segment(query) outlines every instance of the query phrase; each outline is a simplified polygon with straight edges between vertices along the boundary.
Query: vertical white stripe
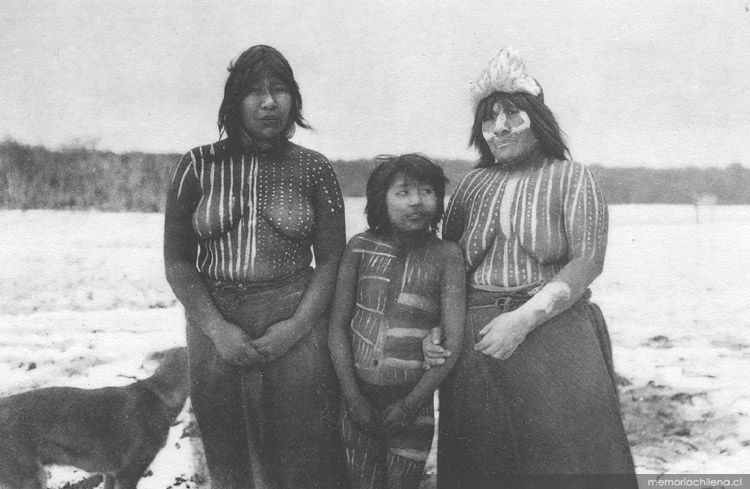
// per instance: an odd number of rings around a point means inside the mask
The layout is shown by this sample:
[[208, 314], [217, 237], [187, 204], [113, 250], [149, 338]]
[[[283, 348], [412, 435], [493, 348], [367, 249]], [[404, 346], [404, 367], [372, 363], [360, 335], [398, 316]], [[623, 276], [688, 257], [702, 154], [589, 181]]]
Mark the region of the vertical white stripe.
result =
[[[534, 193], [532, 204], [530, 221], [531, 245], [531, 253], [536, 256], [537, 250], [536, 245], [536, 241], [539, 209], [540, 205], [540, 197], [542, 182], [546, 181], [546, 172], [547, 167], [545, 159], [545, 163], [542, 167], [536, 174]], [[530, 254], [526, 258], [527, 280], [531, 281], [534, 276], [534, 273], [536, 261], [531, 259]]]
[[[568, 196], [565, 190], [567, 185], [567, 181], [569, 176], [570, 167], [567, 160], [564, 160], [557, 164], [561, 165], [561, 172], [559, 184], [559, 195], [558, 200], [562, 201], [563, 208], [564, 212], [567, 205], [567, 198]], [[565, 212], [562, 213], [565, 215]]]
[[561, 211], [562, 220], [561, 221], [562, 228], [559, 236], [560, 240], [560, 245], [558, 249], [558, 256], [562, 256], [563, 252], [567, 244], [568, 226], [567, 217], [569, 193], [565, 190], [570, 188], [570, 181], [571, 166], [569, 160], [565, 160], [558, 164], [564, 165], [561, 168], [559, 191], [559, 195], [556, 200], [560, 202], [562, 206]]
[[516, 204], [516, 214], [514, 217], [513, 222], [517, 224], [518, 243], [526, 244], [526, 226], [529, 224], [526, 218], [528, 206], [528, 188], [530, 179], [530, 175], [526, 173], [521, 179], [519, 186], [520, 187], [515, 200]]
[[219, 246], [221, 245], [219, 240], [215, 239], [211, 241], [212, 259], [211, 264], [212, 276], [218, 278], [219, 266]]
[[[487, 205], [487, 216], [485, 228], [482, 232], [482, 249], [487, 249], [487, 240], [491, 237], [490, 231], [491, 226], [495, 221], [494, 211], [501, 194], [502, 184], [502, 179], [499, 180], [495, 193], [491, 200]], [[496, 239], [496, 233], [501, 230], [496, 230], [494, 235], [492, 237]]]
[[[190, 169], [195, 167], [195, 160], [191, 159], [190, 163], [186, 166], [181, 176], [177, 196], [178, 200], [180, 198], [183, 190], [183, 186], [188, 173]], [[177, 171], [176, 169], [173, 179], [173, 184], [177, 177]]]
[[[498, 184], [497, 189], [498, 196], [501, 192], [503, 182], [506, 177], [499, 174], [495, 175], [488, 173], [484, 179], [476, 185], [477, 188], [472, 192], [472, 196], [469, 215], [467, 220], [470, 226], [464, 234], [467, 236], [467, 248], [472, 248], [475, 236], [479, 233], [482, 238], [481, 229], [483, 222], [489, 223], [494, 216], [492, 213], [493, 208], [488, 207], [488, 196], [494, 184]], [[483, 211], [486, 216], [484, 220], [482, 218]], [[474, 255], [470, 250], [468, 256]], [[480, 187], [482, 190], [481, 195], [479, 192]]]
[[206, 264], [206, 274], [211, 275], [211, 271], [213, 267], [213, 263], [214, 257], [212, 247], [213, 243], [209, 241], [205, 241], [206, 249], [206, 253], [207, 257]]
[[510, 252], [509, 246], [510, 242], [506, 240], [503, 244], [502, 254], [503, 254], [502, 278], [502, 285], [508, 286], [509, 282]]
[[402, 292], [405, 288], [408, 282], [407, 277], [410, 272], [409, 268], [410, 266], [410, 257], [408, 254], [404, 265], [402, 276], [402, 279], [401, 290]]
[[201, 263], [200, 267], [199, 267], [201, 271], [208, 271], [207, 265], [209, 258], [210, 252], [209, 254], [208, 246], [199, 245], [199, 249], [201, 253], [204, 253], [202, 262]]
[[552, 236], [552, 190], [554, 186], [556, 176], [555, 173], [556, 166], [552, 160], [549, 166], [550, 172], [547, 181], [546, 214], [546, 239], [553, 242], [557, 241], [558, 252], [555, 256], [559, 256], [560, 240]]
[[495, 257], [498, 252], [498, 243], [501, 242], [504, 244], [508, 241], [501, 237], [500, 238], [496, 238], [490, 249], [485, 256], [489, 256], [489, 262], [485, 264], [484, 269], [482, 275], [482, 285], [489, 285], [493, 284], [492, 274], [495, 269]]
[[[247, 239], [245, 225], [244, 214], [239, 223], [237, 236], [238, 236], [237, 250], [236, 269], [237, 276], [240, 277], [240, 273], [245, 270], [242, 263], [244, 254], [243, 253], [243, 238], [245, 238], [245, 247], [247, 244]], [[245, 168], [245, 160], [244, 155], [241, 157], [240, 180], [240, 201], [239, 210], [242, 215], [245, 211], [244, 190], [246, 181]]]
[[252, 223], [253, 225], [251, 247], [251, 261], [250, 265], [251, 273], [254, 274], [257, 251], [257, 230], [258, 220], [257, 216], [258, 212], [258, 171], [259, 163], [258, 158], [256, 155], [253, 159], [253, 166], [252, 170], [253, 176], [253, 185], [252, 189], [253, 193], [252, 205], [253, 209], [252, 216], [253, 216]]
[[225, 231], [224, 220], [224, 210], [225, 188], [224, 184], [225, 174], [225, 166], [224, 161], [221, 161], [220, 189], [219, 190], [219, 213], [220, 233], [223, 235]]
[[468, 192], [465, 200], [473, 202], [480, 190], [485, 189], [489, 186], [491, 181], [498, 178], [502, 178], [502, 173], [490, 170], [479, 170], [471, 181]]
[[591, 223], [593, 227], [589, 229], [592, 241], [592, 249], [590, 250], [589, 257], [594, 257], [598, 250], [598, 242], [600, 222], [600, 217], [599, 202], [597, 198], [597, 192], [596, 183], [590, 171], [585, 170], [585, 175], [587, 179], [587, 186], [590, 190], [592, 203], [594, 207], [593, 210], [594, 221]]
[[251, 156], [249, 163], [248, 173], [247, 177], [244, 177], [248, 185], [248, 194], [247, 209], [248, 217], [247, 224], [246, 241], [244, 247], [245, 253], [243, 271], [246, 275], [250, 269], [250, 243], [252, 239], [253, 225], [253, 212], [254, 210], [252, 172], [253, 166], [253, 160]]
[[204, 191], [205, 187], [204, 177], [205, 175], [205, 159], [203, 153], [203, 149], [199, 148], [201, 167], [200, 172], [200, 176], [199, 180], [200, 182], [201, 190]]
[[230, 193], [225, 191], [225, 171], [226, 165], [224, 160], [220, 161], [221, 166], [219, 200], [219, 214], [220, 230], [221, 236], [218, 238], [219, 242], [220, 266], [220, 276], [217, 271], [217, 278], [219, 275], [222, 279], [226, 279], [226, 264], [225, 241], [223, 238], [225, 234], [225, 222], [224, 218], [225, 212], [225, 197]]
[[[234, 195], [233, 176], [234, 178], [233, 159], [231, 155], [229, 158], [229, 187], [227, 201], [229, 220], [230, 227], [234, 225], [233, 214], [233, 199]], [[234, 281], [234, 274], [233, 272], [234, 264], [232, 238], [232, 232], [231, 231], [227, 234], [228, 242], [228, 256], [227, 271], [229, 280]]]
[[515, 173], [509, 176], [500, 204], [499, 214], [501, 226], [501, 230], [506, 237], [506, 238], [510, 238], [512, 230], [511, 225], [515, 217], [511, 215], [512, 206], [516, 197], [519, 178]]
[[586, 173], [582, 168], [581, 174], [582, 188], [581, 188], [583, 203], [583, 218], [580, 226], [582, 229], [581, 236], [583, 243], [581, 252], [581, 256], [585, 257], [588, 253], [588, 246], [589, 244], [588, 239], [590, 231], [589, 227], [588, 202], [588, 185], [586, 179]]
[[538, 219], [538, 213], [540, 205], [540, 199], [539, 197], [541, 192], [542, 182], [548, 181], [546, 177], [548, 167], [545, 160], [545, 164], [537, 174], [537, 177], [534, 194], [531, 221], [531, 248], [534, 253], [536, 253], [536, 243]]
[[[576, 227], [576, 222], [577, 207], [579, 195], [581, 191], [581, 187], [583, 183], [583, 175], [581, 171], [575, 184], [575, 190], [576, 191], [572, 192], [573, 197], [572, 205], [568, 207], [570, 214], [568, 217], [568, 222], [570, 223], [571, 229], [568, 230], [568, 235], [571, 237], [575, 237]], [[585, 215], [584, 220], [585, 222]]]
[[210, 212], [212, 200], [214, 189], [214, 183], [215, 165], [213, 161], [211, 163], [209, 182], [209, 194], [208, 198], [206, 202], [205, 216], [205, 220], [206, 224], [210, 227]]
[[248, 184], [249, 188], [248, 205], [248, 211], [249, 215], [248, 224], [248, 240], [246, 244], [246, 268], [251, 276], [254, 276], [254, 271], [256, 255], [256, 237], [257, 215], [257, 183], [258, 161], [256, 156], [252, 156], [250, 162], [250, 167], [248, 173]]
[[519, 255], [520, 247], [518, 242], [520, 241], [514, 240], [512, 244], [513, 244], [512, 251], [512, 262], [515, 281], [513, 285], [518, 285], [520, 281]]
[[191, 156], [193, 165], [192, 166], [195, 178], [198, 180], [200, 180], [200, 178], [198, 174], [196, 165], [197, 165], [195, 156], [194, 152], [191, 151]]

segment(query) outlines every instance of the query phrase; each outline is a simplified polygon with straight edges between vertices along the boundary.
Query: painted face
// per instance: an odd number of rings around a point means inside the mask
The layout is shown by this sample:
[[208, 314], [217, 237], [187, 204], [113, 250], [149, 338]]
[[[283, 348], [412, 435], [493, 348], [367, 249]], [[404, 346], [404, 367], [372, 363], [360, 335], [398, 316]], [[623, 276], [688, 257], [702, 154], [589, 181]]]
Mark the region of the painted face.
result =
[[399, 174], [395, 178], [386, 194], [386, 202], [388, 218], [394, 230], [405, 233], [428, 230], [430, 224], [434, 219], [438, 206], [437, 196], [433, 187], [429, 184], [417, 181]]
[[496, 101], [493, 107], [491, 116], [482, 123], [482, 131], [484, 138], [498, 163], [513, 163], [524, 157], [536, 146], [537, 140], [531, 128], [530, 118], [526, 112], [518, 109], [511, 101]]
[[241, 115], [243, 127], [250, 137], [259, 140], [269, 140], [278, 137], [285, 129], [289, 120], [292, 104], [292, 97], [289, 87], [275, 76], [263, 76], [252, 84], [248, 93], [241, 103]]

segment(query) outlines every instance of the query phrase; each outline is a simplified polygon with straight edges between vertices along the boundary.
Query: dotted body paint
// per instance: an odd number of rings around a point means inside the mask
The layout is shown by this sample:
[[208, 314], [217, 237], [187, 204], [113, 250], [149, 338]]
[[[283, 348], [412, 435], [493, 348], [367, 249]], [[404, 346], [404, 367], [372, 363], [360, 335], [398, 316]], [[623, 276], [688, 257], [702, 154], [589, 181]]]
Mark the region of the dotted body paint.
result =
[[196, 266], [205, 277], [225, 281], [266, 281], [288, 276], [309, 265], [313, 259], [311, 247], [316, 240], [326, 241], [325, 225], [343, 219], [343, 201], [335, 175], [328, 160], [320, 154], [289, 143], [283, 150], [273, 152], [229, 151], [223, 141], [193, 149], [184, 156], [176, 171], [174, 185], [178, 185], [178, 198], [184, 206], [192, 208], [192, 227], [199, 239]]

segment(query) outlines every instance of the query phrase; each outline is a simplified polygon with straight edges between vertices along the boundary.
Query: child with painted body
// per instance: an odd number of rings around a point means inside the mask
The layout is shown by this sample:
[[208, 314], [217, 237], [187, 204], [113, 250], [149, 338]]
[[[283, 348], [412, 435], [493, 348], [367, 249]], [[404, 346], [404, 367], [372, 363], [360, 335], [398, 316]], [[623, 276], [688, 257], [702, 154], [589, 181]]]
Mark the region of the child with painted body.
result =
[[[335, 299], [329, 327], [329, 345], [341, 386], [344, 405], [340, 425], [351, 485], [355, 489], [418, 488], [432, 441], [434, 428], [433, 393], [452, 367], [461, 343], [465, 309], [465, 268], [459, 246], [436, 238], [435, 229], [442, 216], [446, 180], [441, 169], [423, 156], [412, 154], [388, 159], [373, 171], [367, 183], [367, 216], [370, 229], [353, 237], [349, 242], [340, 263]], [[424, 371], [421, 340], [438, 326], [447, 349], [456, 352], [444, 365]]]

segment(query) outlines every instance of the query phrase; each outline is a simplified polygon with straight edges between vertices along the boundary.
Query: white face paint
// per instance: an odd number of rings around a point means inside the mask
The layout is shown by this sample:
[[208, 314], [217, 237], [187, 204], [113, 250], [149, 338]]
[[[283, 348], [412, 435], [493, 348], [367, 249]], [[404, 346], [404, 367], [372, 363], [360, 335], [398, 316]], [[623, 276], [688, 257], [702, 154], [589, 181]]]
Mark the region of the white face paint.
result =
[[493, 107], [492, 116], [483, 122], [482, 127], [483, 136], [493, 154], [498, 162], [505, 163], [512, 163], [528, 154], [537, 142], [536, 138], [531, 129], [531, 123], [529, 115], [525, 111], [517, 109], [512, 103], [506, 102], [504, 107], [501, 102], [496, 102]]

